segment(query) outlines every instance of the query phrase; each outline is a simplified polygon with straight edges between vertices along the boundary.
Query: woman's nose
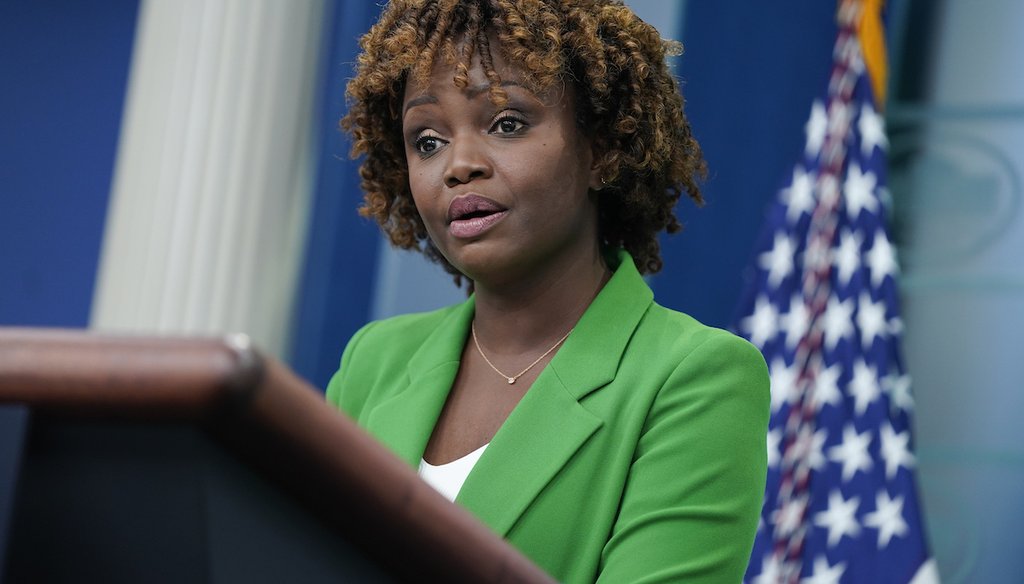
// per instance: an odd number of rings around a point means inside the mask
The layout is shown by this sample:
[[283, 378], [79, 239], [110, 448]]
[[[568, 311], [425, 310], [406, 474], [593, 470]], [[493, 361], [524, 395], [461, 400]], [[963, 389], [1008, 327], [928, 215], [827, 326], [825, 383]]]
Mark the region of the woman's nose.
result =
[[444, 182], [450, 188], [478, 179], [491, 177], [492, 170], [490, 162], [478, 138], [465, 136], [458, 139], [449, 144], [450, 157], [445, 171]]

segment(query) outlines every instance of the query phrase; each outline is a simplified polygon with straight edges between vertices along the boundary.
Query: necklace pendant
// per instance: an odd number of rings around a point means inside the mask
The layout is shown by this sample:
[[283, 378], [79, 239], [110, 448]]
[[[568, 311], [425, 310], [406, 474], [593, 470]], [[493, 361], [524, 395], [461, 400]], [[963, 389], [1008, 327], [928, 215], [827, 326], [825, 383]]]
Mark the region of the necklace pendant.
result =
[[517, 378], [512, 377], [508, 377], [507, 380], [510, 385], [515, 383], [516, 379]]

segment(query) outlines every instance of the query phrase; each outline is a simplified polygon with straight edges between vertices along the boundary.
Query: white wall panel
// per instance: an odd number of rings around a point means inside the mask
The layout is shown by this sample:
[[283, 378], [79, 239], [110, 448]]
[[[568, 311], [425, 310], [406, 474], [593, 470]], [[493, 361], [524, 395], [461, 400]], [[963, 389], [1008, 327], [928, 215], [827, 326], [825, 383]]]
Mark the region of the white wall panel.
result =
[[286, 349], [293, 294], [302, 257], [313, 170], [314, 110], [322, 25], [326, 9], [324, 0], [147, 0], [142, 5], [92, 319], [94, 328], [160, 333], [196, 333], [247, 332], [267, 351], [280, 354]]

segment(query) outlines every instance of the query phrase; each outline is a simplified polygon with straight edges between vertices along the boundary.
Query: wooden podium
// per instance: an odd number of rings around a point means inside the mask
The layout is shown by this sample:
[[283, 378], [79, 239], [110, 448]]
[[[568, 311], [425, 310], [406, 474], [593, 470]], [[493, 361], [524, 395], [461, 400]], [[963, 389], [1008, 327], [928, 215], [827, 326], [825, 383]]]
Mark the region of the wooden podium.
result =
[[261, 355], [241, 336], [217, 340], [103, 336], [84, 332], [0, 328], [0, 404], [24, 404], [28, 409], [28, 426], [14, 484], [13, 506], [2, 575], [5, 582], [209, 582], [552, 582], [546, 574], [462, 509], [448, 502], [417, 477], [414, 471], [322, 400], [322, 396], [275, 360]]

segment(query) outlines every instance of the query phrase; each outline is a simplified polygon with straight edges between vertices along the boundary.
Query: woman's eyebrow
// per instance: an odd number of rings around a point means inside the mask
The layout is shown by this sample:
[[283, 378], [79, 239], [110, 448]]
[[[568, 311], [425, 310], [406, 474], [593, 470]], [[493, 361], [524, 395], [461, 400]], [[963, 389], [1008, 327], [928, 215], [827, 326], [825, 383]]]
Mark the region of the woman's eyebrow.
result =
[[430, 104], [437, 104], [438, 100], [435, 96], [427, 94], [422, 94], [408, 101], [403, 108], [403, 118], [408, 111], [408, 110], [419, 105]]
[[[437, 104], [438, 100], [435, 96], [428, 94], [422, 94], [406, 102], [403, 108], [403, 117], [412, 108], [420, 105], [429, 104]], [[465, 90], [468, 99], [474, 99], [483, 93], [491, 89], [491, 83], [483, 83], [470, 87]], [[500, 83], [500, 87], [516, 87], [525, 88], [525, 86], [514, 80], [505, 80]]]

